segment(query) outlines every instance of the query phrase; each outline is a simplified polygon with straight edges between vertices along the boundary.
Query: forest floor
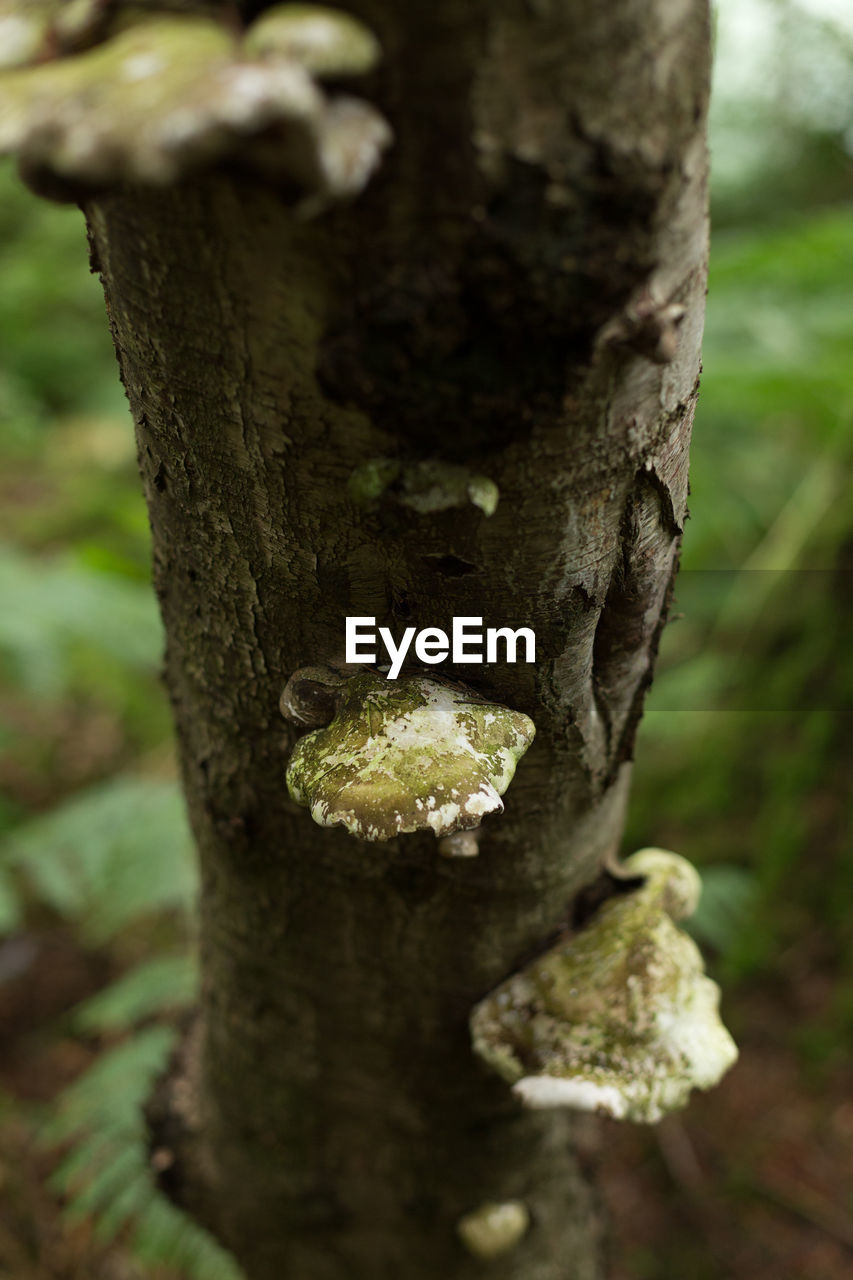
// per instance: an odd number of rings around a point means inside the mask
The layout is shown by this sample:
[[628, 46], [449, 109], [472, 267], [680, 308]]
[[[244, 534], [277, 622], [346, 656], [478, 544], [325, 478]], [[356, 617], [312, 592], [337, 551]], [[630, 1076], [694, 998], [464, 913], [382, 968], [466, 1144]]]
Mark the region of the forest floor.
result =
[[602, 1135], [599, 1174], [612, 1227], [609, 1280], [830, 1280], [848, 1280], [853, 1271], [853, 1075], [849, 1061], [813, 1069], [786, 1040], [799, 1004], [821, 998], [820, 982], [812, 976], [810, 992], [750, 989], [724, 999], [727, 1022], [736, 1027], [741, 1057], [724, 1081], [707, 1095], [695, 1095], [687, 1111], [648, 1130], [608, 1122]]

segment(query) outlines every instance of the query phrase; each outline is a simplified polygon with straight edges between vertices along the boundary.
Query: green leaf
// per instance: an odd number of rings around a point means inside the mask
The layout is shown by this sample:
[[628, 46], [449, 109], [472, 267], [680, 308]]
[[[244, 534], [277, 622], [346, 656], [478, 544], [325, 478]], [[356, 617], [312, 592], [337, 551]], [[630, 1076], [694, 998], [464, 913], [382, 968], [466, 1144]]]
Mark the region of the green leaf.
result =
[[0, 275], [4, 281], [0, 297], [0, 339], [4, 368], [20, 392], [44, 419], [57, 412], [81, 412], [107, 408], [126, 414], [107, 327], [103, 320], [103, 297], [99, 283], [87, 270], [85, 229], [79, 209], [36, 201], [21, 183], [12, 162], [0, 164]]
[[139, 777], [120, 777], [76, 795], [51, 813], [24, 824], [0, 842], [0, 865], [20, 869], [39, 899], [61, 915], [76, 922], [88, 944], [102, 945], [135, 919], [166, 909], [190, 910], [196, 892], [197, 877], [182, 796], [175, 782]]
[[133, 1234], [131, 1242], [134, 1255], [142, 1261], [154, 1265], [168, 1265], [190, 1280], [242, 1280], [242, 1273], [233, 1259], [205, 1232], [171, 1205], [162, 1196], [158, 1195], [150, 1201]]
[[700, 941], [711, 946], [724, 955], [735, 945], [743, 931], [749, 924], [757, 898], [757, 885], [754, 875], [740, 867], [729, 864], [719, 864], [702, 868], [702, 894], [696, 911], [685, 923], [685, 927]]
[[241, 1280], [241, 1274], [230, 1256], [207, 1234], [166, 1201], [156, 1188], [148, 1164], [142, 1107], [157, 1075], [163, 1071], [176, 1041], [174, 1030], [153, 1026], [100, 1055], [93, 1065], [61, 1094], [53, 1116], [43, 1126], [40, 1136], [42, 1144], [72, 1143], [71, 1149], [52, 1175], [51, 1186], [66, 1198], [68, 1221], [92, 1220], [95, 1238], [106, 1244], [123, 1231], [129, 1232], [131, 1249], [136, 1258], [154, 1267], [171, 1267], [188, 1280]]
[[68, 556], [47, 559], [23, 553], [5, 545], [0, 545], [0, 655], [18, 684], [33, 695], [55, 697], [66, 691], [75, 658], [82, 649], [136, 671], [154, 672], [162, 649], [162, 630], [151, 588], [123, 577], [85, 568]]
[[80, 1032], [103, 1032], [126, 1030], [145, 1018], [189, 1005], [193, 1002], [197, 987], [197, 971], [194, 958], [188, 954], [159, 955], [135, 967], [104, 989], [77, 1006], [70, 1015], [72, 1028]]
[[176, 1037], [173, 1028], [159, 1026], [146, 1029], [101, 1054], [89, 1068], [63, 1091], [53, 1117], [46, 1129], [50, 1141], [60, 1142], [95, 1121], [98, 1126], [126, 1128], [129, 1124], [141, 1131], [141, 1121], [135, 1114], [143, 1100], [149, 1085], [158, 1072], [162, 1070]]

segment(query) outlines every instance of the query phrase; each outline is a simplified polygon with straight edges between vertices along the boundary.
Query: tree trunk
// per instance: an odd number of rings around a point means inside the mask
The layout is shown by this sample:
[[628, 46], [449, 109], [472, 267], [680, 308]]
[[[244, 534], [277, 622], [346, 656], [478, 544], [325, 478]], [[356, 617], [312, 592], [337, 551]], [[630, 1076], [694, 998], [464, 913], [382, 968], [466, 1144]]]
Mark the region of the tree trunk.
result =
[[[223, 169], [165, 190], [122, 189], [87, 200], [86, 211], [134, 420], [154, 539], [155, 578], [167, 634], [166, 677], [175, 712], [184, 782], [202, 864], [200, 1017], [157, 1138], [176, 1153], [171, 1190], [236, 1253], [251, 1280], [465, 1279], [482, 1273], [456, 1234], [458, 1219], [485, 1201], [524, 1200], [533, 1225], [518, 1245], [491, 1265], [496, 1280], [591, 1280], [601, 1274], [597, 1208], [573, 1146], [570, 1112], [525, 1112], [470, 1051], [470, 1008], [574, 918], [579, 894], [618, 851], [634, 735], [665, 612], [685, 513], [688, 440], [696, 396], [705, 286], [708, 17], [704, 0], [465, 0], [350, 0], [384, 46], [383, 67], [364, 91], [392, 124], [396, 143], [367, 191], [352, 204], [303, 220], [263, 180]], [[429, 831], [374, 845], [317, 825], [288, 798], [283, 774], [297, 732], [279, 717], [278, 695], [296, 667], [342, 659], [345, 616], [374, 615], [378, 624], [450, 627], [453, 615], [535, 629], [538, 662], [440, 668], [490, 699], [531, 715], [538, 733], [506, 796], [506, 814], [486, 821], [477, 859], [441, 859]], [[494, 515], [471, 503], [421, 513], [390, 496], [359, 504], [349, 478], [373, 459], [459, 464], [499, 486]]]

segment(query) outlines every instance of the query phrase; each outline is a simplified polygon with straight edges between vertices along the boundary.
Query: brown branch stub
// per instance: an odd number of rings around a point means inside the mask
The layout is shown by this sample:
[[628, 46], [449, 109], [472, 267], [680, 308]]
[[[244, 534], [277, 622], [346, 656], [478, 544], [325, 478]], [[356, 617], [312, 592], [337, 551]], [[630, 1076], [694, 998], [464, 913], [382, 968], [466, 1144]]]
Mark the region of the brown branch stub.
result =
[[648, 288], [643, 288], [625, 307], [620, 314], [605, 325], [598, 337], [599, 347], [623, 348], [660, 365], [671, 363], [677, 353], [680, 327], [686, 315], [686, 307], [679, 302], [662, 300]]
[[373, 36], [351, 17], [315, 6], [280, 6], [266, 12], [242, 41], [220, 23], [198, 14], [166, 13], [138, 15], [108, 24], [105, 32], [94, 22], [87, 29], [92, 46], [61, 58], [51, 6], [38, 6], [33, 16], [22, 2], [0, 11], [0, 33], [5, 27], [11, 37], [0, 65], [0, 153], [17, 154], [22, 172], [47, 193], [70, 199], [119, 184], [169, 185], [194, 172], [230, 159], [303, 196], [303, 212], [315, 212], [329, 202], [356, 196], [369, 180], [392, 136], [388, 124], [371, 105], [354, 97], [326, 94], [319, 82], [321, 77], [369, 70], [379, 51]]
[[279, 707], [284, 717], [302, 728], [317, 728], [327, 725], [334, 716], [342, 689], [346, 682], [346, 676], [326, 666], [299, 668], [289, 679], [281, 696]]

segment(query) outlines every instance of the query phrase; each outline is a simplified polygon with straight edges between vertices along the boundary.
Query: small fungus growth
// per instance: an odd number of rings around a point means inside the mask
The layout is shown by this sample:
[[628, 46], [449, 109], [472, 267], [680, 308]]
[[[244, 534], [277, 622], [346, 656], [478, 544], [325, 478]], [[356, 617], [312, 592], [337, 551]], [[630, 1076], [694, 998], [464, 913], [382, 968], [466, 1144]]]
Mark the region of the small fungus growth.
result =
[[687, 1104], [691, 1088], [711, 1088], [734, 1062], [738, 1051], [718, 1016], [719, 988], [704, 974], [702, 958], [693, 940], [673, 923], [694, 911], [701, 890], [698, 874], [686, 860], [662, 850], [644, 849], [625, 861], [624, 872], [645, 878], [642, 887], [608, 899], [580, 931], [504, 982], [475, 1008], [470, 1021], [475, 1052], [510, 1083], [524, 1105], [534, 1108], [562, 1105], [651, 1124]]
[[87, 0], [72, 30], [67, 30], [75, 5], [27, 5], [24, 0], [0, 0], [0, 37], [6, 36], [0, 55], [0, 153], [17, 154], [23, 170], [35, 180], [43, 174], [68, 187], [68, 198], [123, 182], [157, 185], [171, 184], [189, 172], [229, 159], [262, 172], [268, 179], [302, 190], [310, 212], [329, 200], [353, 197], [364, 187], [392, 138], [388, 125], [372, 106], [351, 96], [327, 94], [317, 81], [328, 76], [350, 75], [369, 70], [380, 53], [374, 36], [351, 16], [318, 6], [281, 4], [263, 14], [241, 35], [202, 14], [135, 10], [112, 12]]
[[303, 736], [296, 745], [287, 769], [287, 783], [292, 798], [310, 809], [314, 821], [323, 826], [342, 825], [361, 840], [382, 841], [421, 829], [431, 830], [439, 838], [479, 826], [485, 815], [503, 810], [502, 797], [535, 733], [533, 721], [519, 712], [478, 700], [476, 696], [455, 686], [416, 676], [392, 681], [377, 673], [364, 673], [350, 679], [339, 691], [336, 714], [330, 725]]
[[394, 501], [422, 515], [474, 505], [486, 516], [493, 516], [500, 498], [497, 484], [486, 476], [474, 473], [464, 466], [437, 460], [425, 460], [405, 464], [392, 459], [377, 458], [360, 465], [351, 475], [348, 484], [350, 496], [358, 505], [372, 507], [382, 498]]
[[36, 58], [47, 40], [55, 14], [59, 7], [58, 0], [51, 4], [22, 3], [22, 0], [0, 0], [0, 72], [26, 65]]
[[457, 1231], [463, 1244], [470, 1254], [485, 1261], [498, 1257], [515, 1247], [527, 1232], [530, 1224], [530, 1213], [522, 1201], [512, 1200], [498, 1203], [487, 1202], [461, 1218], [457, 1225]]
[[479, 854], [479, 828], [457, 831], [439, 840], [439, 853], [443, 856], [449, 858], [465, 858], [474, 857]]
[[378, 64], [381, 51], [377, 40], [367, 28], [350, 14], [323, 6], [308, 4], [280, 4], [267, 9], [251, 24], [242, 45], [249, 56], [266, 56], [293, 59], [318, 79], [366, 74]]

